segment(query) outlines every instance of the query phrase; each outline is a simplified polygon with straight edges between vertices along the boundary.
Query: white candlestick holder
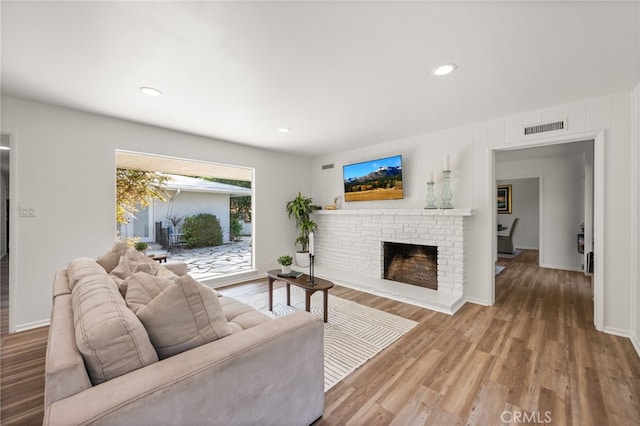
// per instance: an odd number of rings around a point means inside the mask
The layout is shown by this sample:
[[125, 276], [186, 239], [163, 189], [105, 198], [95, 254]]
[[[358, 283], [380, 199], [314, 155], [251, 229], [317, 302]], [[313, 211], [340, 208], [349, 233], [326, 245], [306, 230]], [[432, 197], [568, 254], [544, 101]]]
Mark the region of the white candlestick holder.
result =
[[451, 204], [452, 194], [450, 187], [450, 178], [451, 170], [443, 170], [443, 183], [442, 198], [443, 204], [441, 208], [444, 209], [453, 209], [453, 205]]
[[434, 181], [429, 181], [431, 182], [427, 182], [427, 192], [426, 203], [427, 201], [426, 209], [435, 209], [437, 208], [435, 204], [434, 185]]

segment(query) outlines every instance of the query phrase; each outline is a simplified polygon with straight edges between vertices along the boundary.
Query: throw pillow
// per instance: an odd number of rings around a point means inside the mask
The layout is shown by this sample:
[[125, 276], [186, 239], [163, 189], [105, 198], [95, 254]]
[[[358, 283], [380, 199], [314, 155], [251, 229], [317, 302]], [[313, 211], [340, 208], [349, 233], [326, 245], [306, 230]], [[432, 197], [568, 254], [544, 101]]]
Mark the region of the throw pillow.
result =
[[[131, 248], [127, 248], [125, 252], [121, 257], [118, 264], [109, 274], [120, 288], [123, 282], [123, 281], [137, 271], [142, 271], [156, 275], [159, 265], [154, 260]], [[121, 289], [121, 293], [126, 295], [126, 289]]]
[[129, 247], [125, 241], [117, 240], [112, 246], [108, 252], [96, 259], [97, 263], [103, 267], [107, 273], [110, 273], [118, 264], [121, 258], [125, 253]]
[[141, 271], [137, 271], [123, 281], [121, 288], [126, 289], [125, 299], [129, 308], [135, 313], [141, 308], [147, 305], [163, 291], [167, 289], [174, 281], [169, 278], [155, 275]]
[[[136, 314], [145, 327], [160, 359], [163, 359], [231, 334], [231, 329], [226, 320], [224, 312], [216, 294], [212, 289], [199, 283], [190, 276], [185, 275], [172, 282], [144, 306], [137, 307]], [[143, 284], [145, 280], [131, 280], [127, 292], [133, 292], [139, 294], [145, 291], [133, 290], [138, 286]], [[150, 294], [156, 291], [150, 289]]]
[[72, 307], [74, 318], [76, 344], [84, 359], [91, 382], [95, 385], [158, 361], [156, 352], [143, 325], [133, 312], [129, 309], [108, 275], [95, 275], [81, 279], [72, 292]]

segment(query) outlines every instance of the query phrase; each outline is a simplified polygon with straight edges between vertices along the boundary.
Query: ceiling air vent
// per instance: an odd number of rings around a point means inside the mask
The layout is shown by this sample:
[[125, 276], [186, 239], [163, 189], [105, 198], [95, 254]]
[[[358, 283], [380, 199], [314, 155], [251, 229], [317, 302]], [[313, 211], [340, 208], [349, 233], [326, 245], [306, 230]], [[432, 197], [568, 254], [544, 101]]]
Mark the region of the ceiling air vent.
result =
[[566, 124], [564, 120], [555, 122], [536, 125], [530, 126], [524, 128], [524, 135], [530, 135], [535, 134], [552, 131], [563, 130], [565, 129], [565, 124]]

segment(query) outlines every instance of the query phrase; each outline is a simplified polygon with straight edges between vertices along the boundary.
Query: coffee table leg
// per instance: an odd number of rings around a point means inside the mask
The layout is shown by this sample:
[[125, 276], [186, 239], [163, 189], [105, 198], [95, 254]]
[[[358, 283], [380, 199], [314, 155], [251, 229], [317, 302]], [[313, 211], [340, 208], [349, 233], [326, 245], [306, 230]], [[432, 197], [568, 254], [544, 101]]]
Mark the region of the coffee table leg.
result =
[[273, 311], [273, 281], [275, 281], [271, 278], [270, 277], [268, 281], [269, 287], [269, 311]]
[[305, 310], [308, 312], [310, 312], [310, 308], [311, 296], [313, 293], [313, 291], [311, 291], [305, 290]]
[[287, 291], [287, 305], [290, 306], [291, 306], [290, 297], [290, 285], [287, 281], [286, 285]]
[[324, 321], [325, 323], [328, 322], [328, 290], [325, 290], [323, 291], [324, 295]]

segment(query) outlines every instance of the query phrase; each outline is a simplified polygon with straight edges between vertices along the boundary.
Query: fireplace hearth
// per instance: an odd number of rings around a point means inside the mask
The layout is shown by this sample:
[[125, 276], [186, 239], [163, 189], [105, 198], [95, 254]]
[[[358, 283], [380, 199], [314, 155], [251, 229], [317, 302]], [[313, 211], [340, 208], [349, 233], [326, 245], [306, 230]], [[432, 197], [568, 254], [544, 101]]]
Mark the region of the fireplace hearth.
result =
[[438, 246], [397, 243], [393, 242], [383, 242], [383, 278], [389, 280], [418, 286], [435, 290], [438, 289]]

